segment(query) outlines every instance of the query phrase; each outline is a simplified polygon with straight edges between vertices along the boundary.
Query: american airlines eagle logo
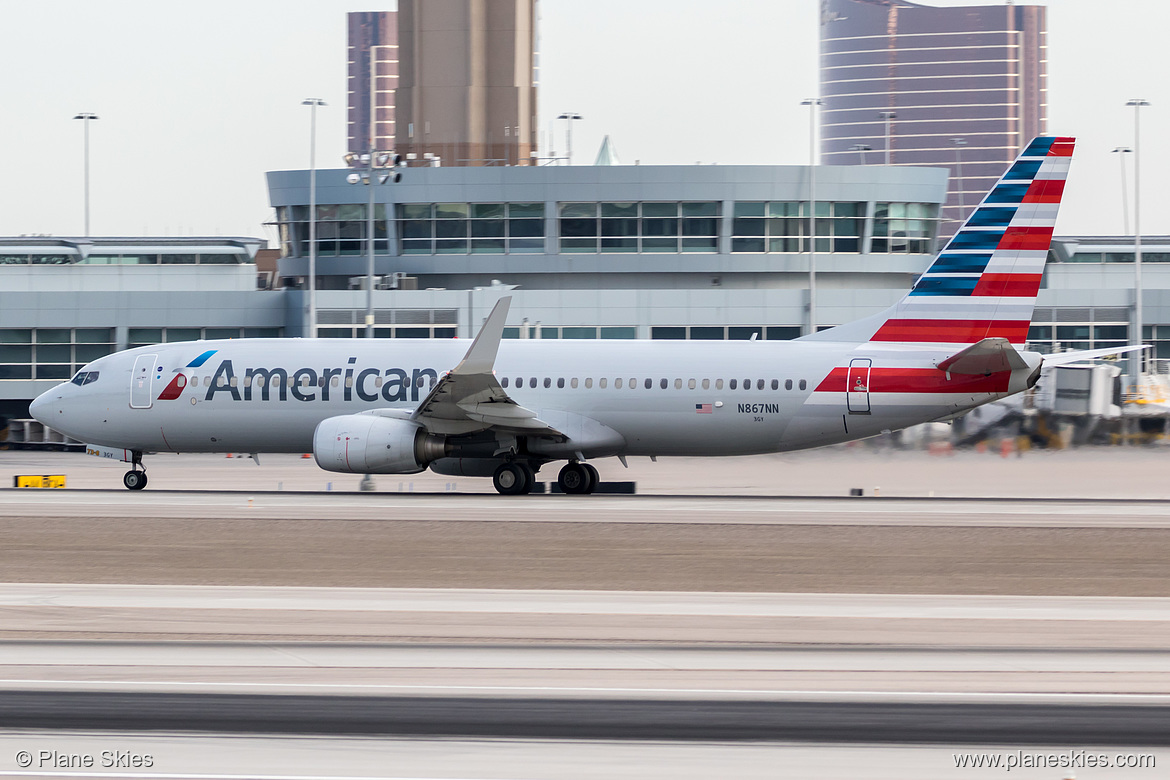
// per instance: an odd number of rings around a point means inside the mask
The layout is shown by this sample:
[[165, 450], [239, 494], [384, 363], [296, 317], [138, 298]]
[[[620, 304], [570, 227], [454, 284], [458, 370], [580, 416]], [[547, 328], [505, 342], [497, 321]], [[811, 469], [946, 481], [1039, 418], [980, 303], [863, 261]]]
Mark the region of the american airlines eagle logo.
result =
[[[159, 395], [157, 400], [175, 400], [179, 398], [189, 381], [187, 375], [179, 371], [175, 375], [170, 382]], [[208, 350], [197, 357], [187, 364], [186, 368], [197, 368], [202, 366], [211, 356], [215, 354], [218, 350]], [[161, 371], [161, 367], [157, 370]]]

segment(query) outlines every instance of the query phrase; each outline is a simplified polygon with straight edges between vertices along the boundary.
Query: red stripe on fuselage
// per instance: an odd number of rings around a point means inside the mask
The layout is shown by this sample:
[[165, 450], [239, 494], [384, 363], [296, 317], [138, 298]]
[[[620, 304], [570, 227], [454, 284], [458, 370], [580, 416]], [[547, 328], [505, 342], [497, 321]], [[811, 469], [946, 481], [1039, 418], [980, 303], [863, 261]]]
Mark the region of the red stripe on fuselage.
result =
[[984, 273], [970, 295], [975, 296], [1030, 297], [1036, 297], [1041, 283], [1042, 274], [998, 274]]
[[1000, 337], [1008, 339], [1010, 343], [1022, 344], [1026, 339], [1030, 321], [921, 319], [892, 319], [886, 321], [873, 337], [872, 341], [900, 342], [975, 343], [985, 338]]
[[[952, 374], [949, 380], [945, 372], [935, 368], [889, 368], [875, 367], [869, 370], [868, 392], [876, 393], [999, 393], [1008, 391], [1010, 371], [998, 372], [989, 376]], [[815, 388], [815, 392], [846, 392], [849, 375], [848, 367], [837, 367]]]
[[1052, 238], [1053, 227], [1008, 227], [997, 246], [998, 250], [1032, 250], [1043, 251], [1048, 249]]
[[1065, 186], [1065, 179], [1037, 179], [1032, 182], [1022, 199], [1022, 203], [1060, 203]]

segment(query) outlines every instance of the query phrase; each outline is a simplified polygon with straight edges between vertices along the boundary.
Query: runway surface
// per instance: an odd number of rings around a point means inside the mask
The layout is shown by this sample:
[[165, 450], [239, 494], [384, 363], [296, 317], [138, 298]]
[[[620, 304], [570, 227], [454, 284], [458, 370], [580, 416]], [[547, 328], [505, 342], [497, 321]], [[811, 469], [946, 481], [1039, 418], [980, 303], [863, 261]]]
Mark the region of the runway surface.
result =
[[428, 497], [328, 496], [245, 496], [65, 491], [5, 494], [0, 504], [0, 571], [7, 582], [41, 582], [458, 588], [650, 590], [732, 592], [837, 592], [1143, 596], [1170, 596], [1164, 561], [1170, 559], [1170, 504], [1009, 502], [880, 501], [630, 497]]
[[[628, 469], [612, 458], [595, 461], [603, 480], [631, 480], [642, 495], [777, 496], [847, 497], [854, 488], [891, 497], [1105, 498], [1170, 499], [1164, 476], [1170, 452], [1166, 447], [1087, 448], [1001, 457], [997, 448], [982, 453], [969, 450], [938, 456], [919, 450], [878, 449], [868, 442], [852, 446], [752, 457], [628, 459]], [[357, 493], [362, 476], [326, 472], [297, 455], [259, 455], [259, 465], [244, 456], [161, 454], [145, 458], [150, 481], [146, 493], [161, 490]], [[12, 485], [13, 474], [66, 474], [70, 488], [121, 490], [121, 476], [129, 466], [75, 453], [0, 450], [0, 485]], [[466, 494], [493, 493], [490, 479], [453, 477], [426, 472], [414, 475], [377, 475], [374, 481], [381, 495], [416, 492]], [[540, 471], [540, 482], [555, 481], [558, 464], [551, 464]]]
[[[954, 750], [1103, 749], [1166, 744], [1170, 715], [1170, 504], [1162, 487], [1160, 452], [1149, 450], [1105, 463], [1085, 457], [933, 459], [905, 452], [877, 462], [844, 451], [803, 462], [778, 457], [711, 463], [632, 464], [640, 496], [504, 496], [467, 494], [468, 482], [378, 478], [381, 493], [357, 493], [357, 477], [329, 476], [302, 459], [154, 458], [151, 487], [139, 494], [116, 487], [123, 466], [1, 453], [0, 472], [70, 473], [70, 490], [0, 492], [0, 774], [23, 777], [13, 758], [22, 749], [121, 747], [159, 752], [161, 764], [138, 777], [426, 777], [430, 778], [663, 777], [1001, 777], [1004, 769], [955, 769]], [[1149, 769], [1078, 770], [1079, 777], [1141, 777]], [[844, 497], [852, 483], [866, 488], [867, 498]], [[1016, 769], [1012, 777], [1060, 777]]]

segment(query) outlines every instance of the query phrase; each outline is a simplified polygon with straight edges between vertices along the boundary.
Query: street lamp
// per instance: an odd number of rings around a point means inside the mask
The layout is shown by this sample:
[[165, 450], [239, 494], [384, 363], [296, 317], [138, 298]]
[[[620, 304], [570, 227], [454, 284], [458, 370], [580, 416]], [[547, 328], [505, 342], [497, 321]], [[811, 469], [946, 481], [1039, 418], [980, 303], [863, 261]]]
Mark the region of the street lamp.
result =
[[1123, 235], [1129, 235], [1128, 194], [1126, 184], [1126, 177], [1125, 154], [1133, 152], [1133, 149], [1128, 147], [1117, 147], [1112, 150], [1112, 153], [1118, 153], [1121, 167], [1121, 187], [1123, 218]]
[[883, 119], [885, 123], [885, 165], [889, 166], [891, 163], [891, 120], [897, 117], [896, 112], [890, 111], [883, 111], [878, 114], [879, 118]]
[[310, 195], [309, 232], [308, 305], [309, 333], [310, 338], [316, 338], [317, 334], [316, 289], [316, 263], [317, 251], [316, 228], [316, 174], [315, 159], [316, 113], [318, 106], [328, 105], [320, 98], [306, 98], [301, 104], [310, 106], [311, 123], [310, 142]]
[[87, 238], [90, 234], [90, 205], [89, 144], [89, 121], [100, 119], [96, 114], [89, 112], [82, 112], [73, 117], [74, 120], [83, 120], [84, 130], [84, 234]]
[[[1151, 104], [1144, 99], [1137, 98], [1127, 101], [1126, 105], [1134, 107], [1134, 223], [1135, 243], [1134, 306], [1134, 332], [1131, 336], [1130, 344], [1134, 346], [1142, 345], [1143, 335], [1142, 269], [1142, 244], [1140, 220], [1140, 109]], [[1142, 363], [1142, 350], [1136, 350], [1132, 353], [1131, 364], [1131, 379], [1135, 384], [1140, 381]]]
[[967, 145], [967, 141], [963, 138], [951, 138], [950, 143], [955, 146], [956, 156], [956, 183], [959, 209], [957, 221], [961, 224], [964, 219], [965, 204], [964, 197], [964, 182], [962, 174], [962, 168], [961, 151], [963, 146]]
[[817, 106], [824, 104], [820, 98], [810, 98], [802, 101], [800, 105], [810, 107], [810, 156], [809, 179], [809, 320], [808, 333], [813, 334], [817, 332], [816, 313], [816, 218], [815, 173], [818, 157], [816, 153], [816, 118]]
[[849, 151], [858, 151], [860, 162], [863, 167], [866, 163], [865, 156], [865, 152], [872, 150], [872, 145], [858, 143], [851, 146]]
[[352, 172], [346, 177], [349, 184], [363, 184], [369, 187], [369, 194], [367, 216], [367, 301], [365, 319], [365, 338], [374, 338], [374, 323], [373, 298], [375, 259], [374, 224], [375, 200], [375, 184], [398, 183], [401, 179], [401, 172], [387, 170], [402, 165], [402, 156], [388, 152], [381, 152], [373, 149], [369, 152], [360, 155], [348, 154], [344, 156], [346, 163], [352, 167], [358, 162], [366, 164], [366, 171], [362, 173]]
[[556, 118], [559, 120], [567, 120], [567, 154], [568, 164], [572, 166], [572, 122], [583, 118], [580, 114], [573, 112], [564, 112]]

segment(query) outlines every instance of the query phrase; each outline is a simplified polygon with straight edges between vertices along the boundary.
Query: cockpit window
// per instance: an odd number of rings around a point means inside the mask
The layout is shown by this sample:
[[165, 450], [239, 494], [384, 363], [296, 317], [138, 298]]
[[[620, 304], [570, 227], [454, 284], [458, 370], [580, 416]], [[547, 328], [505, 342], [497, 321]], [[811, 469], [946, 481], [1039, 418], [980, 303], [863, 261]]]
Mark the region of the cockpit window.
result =
[[80, 386], [92, 383], [98, 379], [100, 372], [96, 371], [84, 372], [85, 371], [77, 373], [72, 379], [70, 383]]
[[89, 384], [94, 382], [98, 379], [99, 375], [99, 371], [90, 371], [86, 376], [82, 384]]

